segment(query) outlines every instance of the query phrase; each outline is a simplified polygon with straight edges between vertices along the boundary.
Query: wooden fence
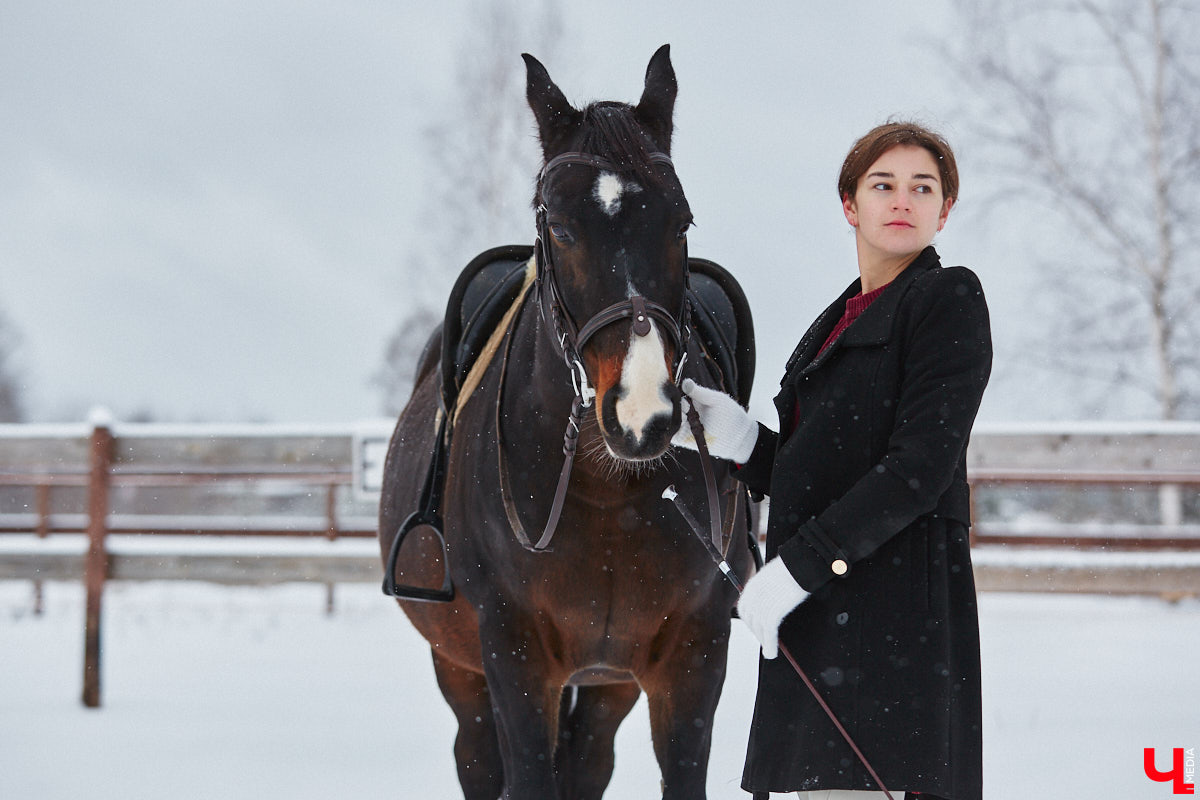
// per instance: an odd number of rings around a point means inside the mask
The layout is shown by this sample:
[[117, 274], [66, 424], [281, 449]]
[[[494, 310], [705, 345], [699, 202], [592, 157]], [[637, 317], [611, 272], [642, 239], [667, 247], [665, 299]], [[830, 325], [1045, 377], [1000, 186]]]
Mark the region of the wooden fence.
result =
[[1170, 599], [1200, 595], [1200, 425], [1190, 423], [1068, 424], [983, 426], [977, 429], [968, 452], [968, 473], [972, 488], [973, 516], [972, 540], [977, 584], [981, 591], [1056, 591], [1155, 595]]
[[[352, 426], [166, 426], [158, 425], [0, 426], [0, 580], [82, 580], [87, 591], [83, 704], [99, 706], [102, 599], [107, 580], [198, 580], [237, 584], [380, 581], [380, 560], [373, 544], [378, 485], [390, 422]], [[1143, 593], [1175, 598], [1200, 591], [1200, 426], [1159, 424], [1118, 427], [1083, 426], [984, 428], [977, 430], [968, 455], [976, 522], [972, 535], [980, 590]], [[204, 546], [237, 541], [240, 546]]]
[[[101, 604], [106, 580], [200, 580], [239, 584], [263, 584], [313, 580], [329, 582], [380, 580], [379, 558], [372, 548], [317, 548], [277, 550], [270, 541], [375, 539], [375, 503], [368, 474], [378, 474], [390, 425], [312, 427], [108, 425], [90, 426], [0, 426], [0, 535], [0, 579], [82, 579], [86, 590], [83, 703], [91, 708], [100, 705]], [[166, 537], [193, 542], [216, 536], [259, 541], [259, 551], [216, 552], [165, 544]], [[83, 549], [52, 547], [47, 540], [73, 534], [87, 537]], [[163, 545], [146, 549], [121, 545], [152, 537]]]

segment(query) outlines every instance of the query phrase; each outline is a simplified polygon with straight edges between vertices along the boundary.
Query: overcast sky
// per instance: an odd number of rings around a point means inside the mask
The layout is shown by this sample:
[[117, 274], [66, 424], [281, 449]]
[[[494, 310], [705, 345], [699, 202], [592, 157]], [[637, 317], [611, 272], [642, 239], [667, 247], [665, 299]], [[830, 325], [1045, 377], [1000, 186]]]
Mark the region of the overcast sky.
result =
[[[411, 299], [405, 259], [428, 236], [421, 215], [438, 183], [422, 131], [447, 117], [455, 70], [469, 26], [482, 24], [469, 2], [217, 2], [6, 3], [0, 9], [0, 307], [20, 333], [28, 415], [34, 421], [80, 419], [92, 405], [107, 405], [119, 419], [147, 409], [159, 420], [347, 421], [379, 415], [382, 400], [369, 380], [382, 361], [384, 346]], [[854, 138], [892, 115], [914, 117], [943, 130], [960, 153], [964, 193], [938, 243], [944, 262], [968, 264], [980, 274], [992, 305], [998, 365], [982, 418], [1002, 421], [1026, 412], [1009, 342], [1025, 285], [1008, 232], [972, 212], [972, 145], [963, 139], [961, 92], [942, 53], [957, 24], [948, 2], [763, 3], [618, 1], [604, 4], [569, 2], [563, 6], [563, 45], [545, 62], [552, 76], [576, 106], [597, 99], [637, 100], [649, 55], [668, 42], [679, 82], [674, 157], [699, 225], [690, 237], [691, 253], [721, 262], [742, 280], [756, 317], [760, 358], [754, 410], [766, 419], [783, 362], [814, 316], [856, 275], [852, 238], [833, 188], [841, 161]], [[517, 37], [509, 67], [523, 77], [522, 51], [536, 49]], [[463, 264], [447, 262], [442, 280], [447, 289]], [[1036, 413], [1062, 413], [1048, 404]]]

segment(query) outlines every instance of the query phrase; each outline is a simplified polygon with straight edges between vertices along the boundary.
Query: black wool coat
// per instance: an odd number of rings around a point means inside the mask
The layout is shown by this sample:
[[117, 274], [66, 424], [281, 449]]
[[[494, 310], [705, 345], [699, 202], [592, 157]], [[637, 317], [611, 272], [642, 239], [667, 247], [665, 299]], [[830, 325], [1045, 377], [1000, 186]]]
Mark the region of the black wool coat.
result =
[[[770, 496], [766, 557], [780, 557], [810, 598], [784, 620], [779, 634], [890, 790], [927, 792], [951, 800], [980, 800], [982, 776], [980, 661], [976, 598], [968, 541], [970, 510], [964, 453], [991, 367], [991, 336], [986, 303], [977, 276], [964, 267], [942, 268], [933, 247], [925, 249], [822, 354], [816, 355], [861, 284], [857, 280], [812, 324], [789, 361], [777, 398], [781, 435], [762, 427], [753, 455], [735, 474], [752, 489]], [[879, 788], [785, 659], [760, 660], [759, 684], [742, 785], [749, 792]]]

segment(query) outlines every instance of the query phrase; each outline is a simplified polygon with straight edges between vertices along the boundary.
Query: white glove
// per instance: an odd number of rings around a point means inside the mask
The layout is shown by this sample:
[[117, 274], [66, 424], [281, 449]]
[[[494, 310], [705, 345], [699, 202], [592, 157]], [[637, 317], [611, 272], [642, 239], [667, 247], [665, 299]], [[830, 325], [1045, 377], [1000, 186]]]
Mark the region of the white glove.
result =
[[[759, 433], [758, 423], [734, 398], [719, 391], [697, 385], [691, 378], [684, 380], [681, 387], [686, 401], [691, 402], [699, 414], [709, 452], [712, 456], [744, 464], [751, 455]], [[671, 440], [673, 444], [695, 450], [697, 446], [685, 413], [680, 429]]]
[[737, 607], [739, 617], [746, 623], [761, 645], [764, 658], [773, 659], [778, 656], [778, 630], [784, 618], [811, 595], [795, 581], [782, 559], [776, 557], [768, 562], [759, 572], [748, 581], [740, 597]]

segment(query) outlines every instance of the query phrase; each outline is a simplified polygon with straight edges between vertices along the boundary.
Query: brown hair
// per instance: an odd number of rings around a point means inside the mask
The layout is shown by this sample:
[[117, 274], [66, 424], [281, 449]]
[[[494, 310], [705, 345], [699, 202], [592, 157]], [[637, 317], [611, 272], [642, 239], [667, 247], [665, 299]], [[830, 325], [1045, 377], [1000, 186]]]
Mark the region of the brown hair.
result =
[[871, 130], [857, 141], [847, 155], [840, 172], [838, 180], [839, 199], [851, 198], [855, 196], [858, 181], [875, 162], [886, 152], [897, 146], [919, 146], [930, 152], [938, 166], [943, 198], [956, 201], [959, 187], [958, 172], [953, 152], [948, 142], [940, 135], [916, 123], [901, 121], [882, 124]]

